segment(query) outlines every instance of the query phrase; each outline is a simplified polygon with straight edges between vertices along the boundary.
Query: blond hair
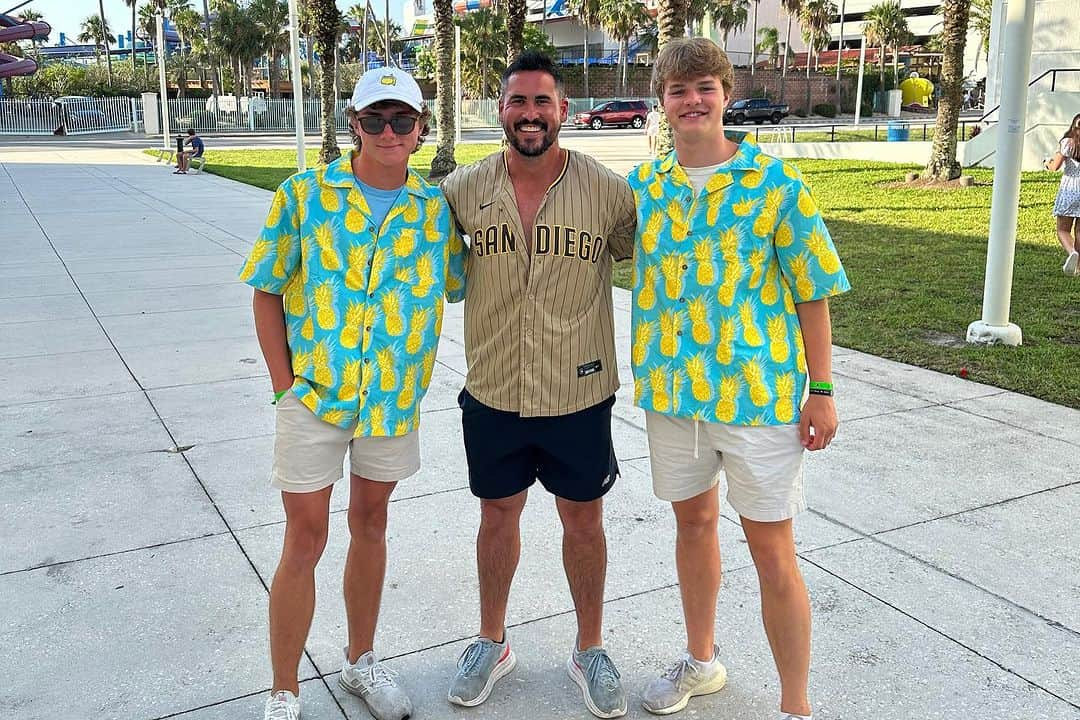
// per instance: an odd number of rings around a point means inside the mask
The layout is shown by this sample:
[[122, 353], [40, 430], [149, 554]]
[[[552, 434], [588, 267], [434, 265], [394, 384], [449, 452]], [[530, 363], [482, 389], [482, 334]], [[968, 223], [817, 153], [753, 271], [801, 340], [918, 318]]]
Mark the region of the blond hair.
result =
[[710, 39], [701, 37], [670, 39], [661, 49], [654, 64], [652, 78], [652, 89], [662, 104], [666, 82], [677, 80], [688, 80], [705, 76], [712, 76], [719, 80], [726, 96], [731, 96], [734, 80], [734, 73], [732, 65], [725, 52]]
[[[425, 103], [417, 121], [420, 126], [420, 132], [416, 146], [412, 153], [417, 152], [422, 146], [430, 130], [431, 111]], [[347, 106], [345, 113], [349, 132], [357, 151], [361, 149], [362, 141], [361, 136], [354, 131], [354, 120], [359, 116], [359, 112], [352, 106]], [[388, 106], [401, 105], [394, 101], [381, 101], [368, 106], [377, 109]]]

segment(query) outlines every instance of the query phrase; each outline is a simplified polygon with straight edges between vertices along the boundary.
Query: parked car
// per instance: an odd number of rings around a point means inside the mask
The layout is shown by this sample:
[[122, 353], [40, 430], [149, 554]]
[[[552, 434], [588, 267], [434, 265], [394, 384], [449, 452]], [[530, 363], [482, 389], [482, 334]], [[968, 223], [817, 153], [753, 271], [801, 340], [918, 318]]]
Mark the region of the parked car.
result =
[[776, 104], [764, 98], [754, 98], [733, 101], [724, 112], [724, 123], [740, 125], [749, 120], [759, 125], [767, 120], [775, 124], [779, 124], [783, 118], [789, 115], [789, 106], [785, 104]]
[[577, 113], [572, 120], [575, 127], [589, 127], [597, 131], [605, 126], [642, 128], [644, 124], [646, 116], [649, 110], [648, 105], [645, 101], [612, 101], [601, 103], [587, 111]]
[[95, 106], [93, 98], [82, 96], [62, 96], [54, 99], [55, 103], [60, 107], [64, 114], [66, 125], [70, 128], [76, 128], [84, 130], [103, 129], [108, 125], [108, 119], [105, 113], [99, 108]]

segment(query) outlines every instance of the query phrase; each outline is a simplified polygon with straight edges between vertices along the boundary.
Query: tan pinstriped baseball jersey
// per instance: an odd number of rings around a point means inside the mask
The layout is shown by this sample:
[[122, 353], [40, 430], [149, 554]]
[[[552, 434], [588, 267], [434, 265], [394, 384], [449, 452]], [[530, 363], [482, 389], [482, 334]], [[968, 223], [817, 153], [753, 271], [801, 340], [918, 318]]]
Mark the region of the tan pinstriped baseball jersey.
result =
[[470, 394], [486, 406], [527, 416], [554, 416], [572, 413], [597, 404], [611, 396], [619, 386], [616, 367], [611, 282], [613, 260], [631, 257], [636, 226], [636, 210], [628, 183], [590, 157], [567, 150], [566, 161], [560, 177], [551, 185], [538, 210], [528, 251], [503, 153], [496, 153], [475, 164], [457, 169], [442, 185], [460, 230], [470, 238], [465, 301], [465, 336], [468, 371], [466, 387]]

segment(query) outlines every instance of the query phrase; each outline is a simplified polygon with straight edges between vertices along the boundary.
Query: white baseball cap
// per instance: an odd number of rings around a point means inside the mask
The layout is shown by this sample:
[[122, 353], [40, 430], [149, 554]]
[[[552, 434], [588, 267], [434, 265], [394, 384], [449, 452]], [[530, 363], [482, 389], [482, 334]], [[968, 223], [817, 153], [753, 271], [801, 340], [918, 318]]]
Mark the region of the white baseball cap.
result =
[[420, 88], [412, 76], [398, 68], [392, 67], [385, 67], [370, 70], [361, 76], [355, 85], [350, 104], [357, 111], [381, 101], [397, 101], [405, 104], [419, 112], [422, 112], [424, 102]]

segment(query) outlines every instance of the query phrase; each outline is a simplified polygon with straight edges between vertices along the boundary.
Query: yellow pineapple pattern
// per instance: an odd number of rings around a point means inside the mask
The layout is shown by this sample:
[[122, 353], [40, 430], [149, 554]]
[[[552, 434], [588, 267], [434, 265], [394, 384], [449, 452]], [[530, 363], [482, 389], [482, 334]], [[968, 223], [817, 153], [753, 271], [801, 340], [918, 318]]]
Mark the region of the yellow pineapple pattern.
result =
[[313, 301], [317, 309], [316, 319], [319, 327], [324, 330], [333, 330], [337, 328], [338, 322], [338, 318], [334, 308], [334, 292], [331, 283], [327, 281], [316, 287], [313, 296]]
[[306, 221], [308, 200], [310, 193], [310, 186], [306, 180], [298, 178], [293, 180], [293, 193], [296, 200], [296, 205], [297, 211], [295, 214], [296, 221], [301, 227]]
[[425, 388], [429, 385], [433, 371], [436, 359], [436, 351], [433, 349], [425, 352], [422, 361], [421, 387]]
[[804, 342], [801, 331], [802, 330], [796, 329], [795, 335], [796, 355], [796, 367], [799, 372], [804, 373], [807, 371]]
[[815, 293], [815, 285], [810, 275], [809, 261], [807, 257], [807, 253], [803, 252], [791, 261], [791, 268], [796, 277], [796, 291], [801, 299], [804, 301], [812, 300]]
[[368, 353], [374, 336], [372, 329], [377, 323], [381, 312], [379, 304], [373, 304], [368, 306], [365, 315], [365, 320], [366, 324], [361, 336], [362, 340], [361, 347], [363, 353]]
[[345, 276], [345, 284], [348, 289], [354, 291], [362, 289], [366, 286], [366, 280], [365, 273], [369, 255], [370, 255], [370, 247], [365, 245], [355, 245], [350, 247], [347, 256], [347, 270]]
[[361, 360], [354, 360], [346, 363], [343, 369], [341, 383], [337, 395], [338, 400], [344, 402], [354, 401], [358, 397], [361, 368]]
[[638, 305], [640, 309], [647, 311], [652, 309], [656, 303], [656, 266], [650, 265], [645, 268], [643, 274], [643, 278], [638, 298]]
[[425, 217], [423, 225], [424, 236], [426, 241], [431, 242], [438, 242], [441, 238], [438, 228], [437, 222], [440, 214], [441, 207], [438, 198], [429, 198], [425, 205]]
[[321, 341], [315, 344], [312, 353], [312, 358], [315, 382], [324, 387], [331, 387], [334, 383], [334, 376], [330, 366], [330, 356], [329, 351], [325, 342]]
[[784, 188], [775, 186], [767, 191], [764, 204], [753, 225], [753, 233], [759, 237], [768, 237], [774, 230], [780, 209], [785, 198]]
[[378, 282], [389, 259], [389, 251], [384, 247], [377, 247], [374, 252], [371, 261], [370, 277], [372, 282]]
[[751, 267], [751, 275], [748, 283], [750, 288], [757, 288], [761, 283], [763, 279], [765, 259], [766, 259], [766, 250], [762, 248], [758, 248], [751, 252], [748, 261]]
[[362, 303], [351, 301], [347, 307], [344, 322], [339, 339], [342, 346], [347, 349], [354, 349], [359, 345], [361, 334], [361, 327], [363, 323], [366, 310], [366, 305]]
[[688, 315], [691, 322], [691, 333], [694, 341], [701, 344], [706, 344], [712, 342], [713, 330], [710, 320], [711, 314], [708, 299], [703, 295], [692, 299], [688, 304]]
[[251, 279], [255, 274], [259, 264], [264, 260], [269, 253], [273, 245], [270, 241], [264, 240], [258, 240], [254, 245], [240, 274], [240, 279], [245, 282]]
[[634, 329], [632, 348], [632, 363], [638, 367], [643, 363], [656, 326], [655, 322], [639, 322]]
[[265, 228], [270, 229], [276, 228], [280, 222], [282, 212], [287, 204], [287, 198], [283, 189], [279, 188], [275, 193], [265, 223]]
[[430, 309], [426, 308], [413, 309], [409, 326], [410, 329], [406, 341], [406, 352], [410, 354], [414, 354], [420, 349], [427, 326], [430, 319], [431, 313]]
[[733, 214], [737, 217], [747, 217], [752, 213], [758, 204], [758, 200], [752, 197], [748, 197], [743, 200], [734, 204], [732, 207]]
[[655, 252], [658, 242], [659, 235], [663, 227], [664, 217], [659, 213], [653, 213], [649, 218], [642, 233], [641, 238], [642, 249], [648, 254]]
[[719, 390], [719, 398], [716, 405], [715, 414], [719, 422], [730, 423], [734, 421], [737, 413], [737, 399], [742, 385], [737, 375], [728, 375], [721, 378]]
[[766, 271], [764, 281], [761, 288], [760, 297], [763, 304], [770, 306], [776, 303], [779, 298], [779, 270], [775, 264], [770, 264]]
[[338, 194], [335, 190], [328, 188], [324, 188], [320, 190], [319, 197], [321, 207], [327, 214], [334, 214], [341, 210], [341, 203]]
[[796, 308], [793, 295], [785, 280], [781, 279], [781, 292], [783, 300], [783, 304], [785, 311], [789, 314], [796, 314]]
[[369, 366], [367, 371], [361, 374], [360, 392], [359, 396], [358, 405], [358, 409], [364, 409], [370, 394], [370, 389], [374, 382], [376, 374]]
[[741, 182], [742, 187], [749, 189], [755, 189], [761, 185], [765, 178], [765, 172], [759, 169], [757, 170], [751, 170], [744, 173]]
[[739, 315], [743, 330], [743, 341], [754, 348], [761, 345], [765, 342], [760, 330], [757, 326], [755, 317], [756, 315], [752, 300], [748, 298], [741, 303], [739, 307]]
[[656, 412], [664, 413], [668, 411], [671, 405], [671, 397], [666, 387], [667, 381], [667, 376], [663, 368], [657, 367], [649, 371], [649, 378], [652, 395], [653, 407]]
[[722, 365], [729, 365], [733, 362], [734, 344], [737, 329], [735, 319], [731, 317], [726, 317], [721, 320], [719, 331], [719, 339], [716, 350], [716, 361]]
[[799, 191], [797, 202], [797, 206], [800, 213], [805, 217], [809, 218], [815, 216], [818, 212], [816, 204], [808, 190], [804, 188]]
[[687, 267], [686, 263], [689, 257], [684, 253], [673, 252], [664, 256], [661, 262], [660, 271], [664, 278], [664, 285], [665, 295], [670, 299], [677, 299], [682, 295], [684, 274]]
[[794, 418], [794, 397], [795, 381], [793, 373], [784, 373], [777, 376], [776, 383], [777, 401], [775, 405], [775, 413], [777, 420], [781, 423], [787, 424], [792, 422]]
[[687, 359], [685, 363], [686, 373], [691, 383], [691, 393], [695, 400], [702, 402], [710, 401], [713, 396], [712, 388], [706, 378], [706, 369], [705, 360], [700, 353]]
[[376, 351], [376, 362], [379, 369], [380, 382], [379, 389], [384, 392], [388, 392], [393, 390], [397, 387], [398, 379], [396, 368], [396, 358], [392, 348], [388, 347], [384, 347]]
[[312, 364], [312, 352], [297, 351], [292, 353], [291, 361], [291, 365], [294, 376], [305, 376], [309, 368]]
[[672, 412], [678, 413], [681, 406], [681, 389], [684, 382], [682, 370], [676, 369], [672, 373]]
[[405, 330], [405, 320], [402, 310], [402, 297], [399, 289], [392, 289], [384, 292], [380, 299], [382, 310], [384, 315], [385, 325], [388, 334], [394, 337], [400, 336]]
[[309, 315], [301, 326], [301, 335], [304, 339], [309, 341], [313, 340], [314, 334], [314, 326], [312, 317]]
[[741, 366], [743, 377], [749, 388], [750, 399], [753, 404], [758, 407], [762, 407], [766, 405], [771, 401], [771, 397], [768, 386], [765, 381], [763, 369], [760, 360], [753, 359], [743, 362]]
[[319, 258], [320, 262], [325, 269], [331, 271], [340, 269], [340, 259], [334, 245], [334, 235], [328, 221], [319, 225], [315, 228], [314, 235], [315, 241], [320, 249]]
[[412, 406], [416, 399], [416, 381], [420, 368], [418, 362], [407, 366], [403, 383], [403, 388], [398, 395], [397, 404], [398, 409], [404, 410]]
[[367, 226], [367, 221], [363, 213], [351, 206], [346, 213], [344, 221], [344, 226], [349, 233], [358, 234], [366, 230]]
[[648, 191], [653, 200], [658, 200], [663, 194], [663, 186], [659, 179], [656, 179], [648, 185]]
[[787, 219], [780, 223], [775, 235], [775, 244], [780, 248], [785, 248], [790, 246], [794, 240], [794, 235], [791, 224]]
[[416, 264], [417, 282], [412, 286], [410, 291], [414, 297], [421, 298], [426, 297], [430, 292], [435, 283], [434, 268], [434, 260], [430, 252], [421, 254], [417, 258]]
[[394, 239], [393, 244], [393, 252], [398, 257], [407, 257], [413, 253], [417, 245], [416, 230], [411, 228], [403, 228], [400, 232]]
[[726, 194], [718, 191], [712, 193], [708, 196], [706, 216], [706, 223], [711, 227], [716, 225]]
[[382, 437], [387, 435], [386, 420], [386, 413], [387, 409], [385, 403], [380, 403], [372, 405], [369, 415], [370, 427], [370, 434], [374, 437]]
[[697, 265], [696, 272], [696, 279], [698, 284], [704, 286], [712, 286], [716, 281], [716, 271], [714, 258], [713, 254], [714, 250], [713, 244], [709, 238], [704, 238], [694, 242], [694, 257]]
[[787, 342], [788, 328], [786, 317], [783, 315], [776, 315], [769, 318], [767, 325], [767, 332], [769, 339], [769, 345], [770, 355], [774, 362], [782, 364], [787, 362], [790, 355], [790, 349]]
[[651, 163], [642, 163], [637, 170], [637, 178], [640, 183], [644, 184], [648, 182], [653, 172], [653, 168]]
[[420, 210], [414, 198], [410, 196], [407, 201], [403, 214], [403, 218], [407, 224], [415, 224], [419, 220], [420, 214]]
[[404, 265], [400, 265], [395, 268], [394, 275], [395, 280], [403, 284], [409, 284], [412, 278], [413, 272], [410, 267]]
[[645, 377], [639, 377], [635, 376], [634, 381], [634, 403], [636, 404], [640, 403], [643, 397], [646, 386], [646, 381]]
[[291, 237], [287, 234], [283, 233], [278, 235], [275, 245], [275, 250], [276, 258], [273, 264], [271, 273], [275, 278], [284, 279], [287, 273], [285, 264], [288, 258], [291, 245]]
[[659, 349], [661, 354], [667, 357], [673, 357], [677, 354], [679, 345], [678, 340], [683, 320], [683, 316], [682, 311], [672, 311], [668, 310], [661, 313], [660, 318], [660, 330], [661, 336]]
[[806, 239], [807, 246], [810, 252], [816, 259], [822, 271], [830, 275], [837, 273], [841, 268], [841, 266], [839, 258], [823, 234], [815, 227]]

